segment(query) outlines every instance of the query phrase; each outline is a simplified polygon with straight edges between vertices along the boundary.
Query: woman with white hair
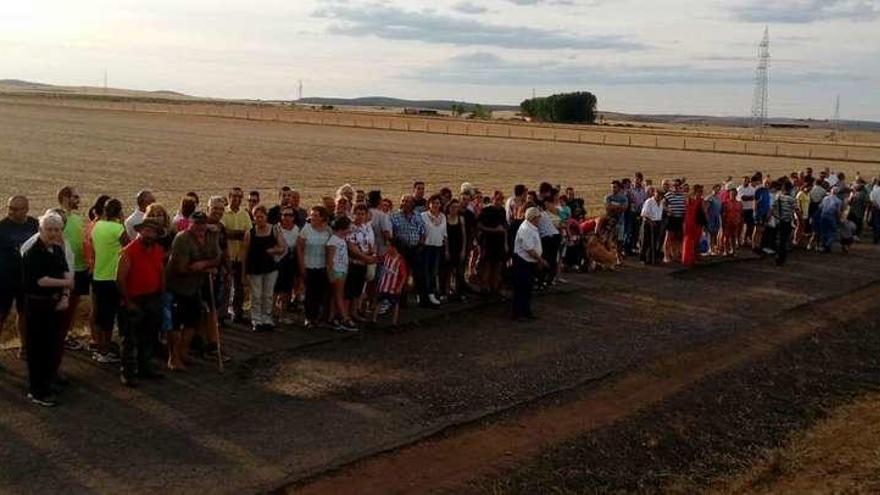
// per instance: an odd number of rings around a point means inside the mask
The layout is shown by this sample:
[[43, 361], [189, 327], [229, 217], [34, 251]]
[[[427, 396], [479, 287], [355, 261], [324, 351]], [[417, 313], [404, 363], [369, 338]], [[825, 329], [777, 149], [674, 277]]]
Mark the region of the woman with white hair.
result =
[[530, 207], [525, 211], [525, 220], [519, 228], [514, 243], [513, 268], [513, 318], [517, 320], [535, 319], [531, 309], [531, 299], [535, 275], [536, 267], [545, 268], [547, 264], [543, 256], [541, 240], [537, 225], [541, 221], [542, 213], [538, 208]]
[[61, 346], [60, 333], [62, 329], [61, 311], [63, 294], [74, 287], [74, 280], [66, 275], [70, 270], [61, 247], [64, 222], [61, 216], [53, 212], [39, 218], [39, 237], [23, 256], [23, 275], [25, 299], [25, 319], [28, 330], [28, 346], [27, 359], [29, 379], [30, 383], [28, 397], [33, 403], [46, 407], [56, 406], [56, 402], [51, 395], [51, 385], [54, 379]]

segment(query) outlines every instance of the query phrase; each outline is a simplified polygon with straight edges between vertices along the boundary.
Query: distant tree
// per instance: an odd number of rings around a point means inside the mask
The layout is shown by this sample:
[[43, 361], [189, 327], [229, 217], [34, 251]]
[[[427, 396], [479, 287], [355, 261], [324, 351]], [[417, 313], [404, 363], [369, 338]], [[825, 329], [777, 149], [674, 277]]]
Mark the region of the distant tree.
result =
[[565, 123], [594, 123], [596, 118], [596, 110], [597, 98], [591, 92], [576, 92], [570, 93], [557, 94], [546, 97], [533, 98], [525, 100], [520, 104], [523, 114], [537, 121]]
[[452, 115], [457, 117], [461, 116], [465, 114], [467, 110], [464, 104], [460, 103], [453, 103], [451, 107], [451, 109]]
[[473, 108], [471, 114], [471, 118], [478, 119], [492, 119], [492, 111], [488, 108], [480, 104], [476, 104]]

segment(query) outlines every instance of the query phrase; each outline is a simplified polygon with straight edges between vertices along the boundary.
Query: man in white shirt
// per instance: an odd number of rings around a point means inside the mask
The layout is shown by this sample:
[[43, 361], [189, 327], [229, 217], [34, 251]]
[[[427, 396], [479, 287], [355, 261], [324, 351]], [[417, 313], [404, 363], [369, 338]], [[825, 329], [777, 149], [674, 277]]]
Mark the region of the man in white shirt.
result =
[[760, 183], [757, 177], [752, 177], [744, 176], [742, 185], [737, 188], [737, 195], [738, 199], [742, 204], [743, 223], [745, 227], [743, 242], [744, 245], [751, 245], [751, 241], [755, 227], [755, 202], [756, 186]]
[[141, 190], [136, 197], [137, 209], [125, 220], [124, 225], [126, 233], [129, 239], [137, 239], [137, 232], [135, 228], [143, 222], [145, 217], [145, 212], [149, 205], [155, 203], [155, 198], [152, 192], [148, 190]]
[[662, 191], [650, 186], [647, 190], [648, 197], [643, 203], [640, 214], [642, 220], [641, 225], [641, 250], [640, 257], [643, 263], [648, 264], [656, 264], [662, 257], [662, 223], [663, 209], [662, 204], [663, 196]]
[[531, 310], [531, 299], [534, 277], [534, 266], [545, 268], [547, 264], [542, 255], [543, 254], [540, 235], [537, 226], [541, 217], [541, 211], [534, 207], [526, 209], [525, 220], [521, 225], [517, 233], [514, 244], [513, 269], [513, 318], [519, 321], [535, 318]]

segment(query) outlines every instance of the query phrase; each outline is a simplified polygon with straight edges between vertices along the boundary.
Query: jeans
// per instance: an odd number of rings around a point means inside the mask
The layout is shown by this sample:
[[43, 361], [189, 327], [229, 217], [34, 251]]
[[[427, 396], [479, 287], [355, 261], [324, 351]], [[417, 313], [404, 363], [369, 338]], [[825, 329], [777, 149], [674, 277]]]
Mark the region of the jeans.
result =
[[562, 238], [560, 234], [557, 234], [541, 238], [542, 246], [542, 256], [547, 263], [547, 272], [544, 278], [545, 283], [551, 283], [555, 278], [557, 273], [559, 248], [560, 248]]
[[535, 272], [534, 271], [535, 263], [528, 262], [518, 255], [513, 255], [513, 314], [514, 318], [528, 317], [532, 316], [531, 303], [533, 285]]
[[426, 301], [428, 292], [424, 278], [425, 271], [424, 266], [424, 253], [420, 246], [401, 246], [397, 247], [403, 256], [412, 275], [415, 283], [416, 289], [421, 301]]
[[439, 265], [441, 258], [444, 254], [444, 248], [441, 246], [425, 246], [422, 256], [422, 260], [424, 292], [427, 294], [436, 294], [439, 269]]
[[[230, 293], [232, 316], [239, 319], [243, 314], [244, 292], [243, 278], [242, 263], [239, 261], [231, 262]], [[218, 311], [220, 308], [218, 305]]]
[[837, 239], [838, 227], [837, 223], [838, 219], [836, 215], [821, 215], [820, 220], [820, 230], [822, 247], [826, 250], [830, 250]]
[[123, 308], [124, 325], [120, 328], [122, 359], [121, 370], [124, 375], [131, 377], [136, 373], [147, 373], [151, 371], [150, 364], [154, 351], [154, 345], [158, 331], [162, 325], [163, 311], [163, 296], [159, 293], [139, 296], [133, 298], [135, 309]]
[[305, 282], [305, 297], [304, 308], [306, 320], [315, 321], [321, 316], [321, 312], [327, 302], [329, 287], [328, 277], [326, 267], [319, 269], [306, 269]]
[[276, 270], [271, 272], [262, 274], [249, 274], [251, 293], [251, 320], [253, 325], [273, 325], [274, 289], [278, 273]]

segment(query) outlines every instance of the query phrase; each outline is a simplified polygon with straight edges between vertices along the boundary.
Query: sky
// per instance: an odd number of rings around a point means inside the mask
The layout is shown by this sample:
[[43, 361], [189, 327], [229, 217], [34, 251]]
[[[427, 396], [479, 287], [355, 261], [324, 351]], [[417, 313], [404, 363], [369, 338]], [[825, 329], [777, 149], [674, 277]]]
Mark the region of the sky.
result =
[[406, 0], [31, 0], [4, 2], [0, 13], [0, 77], [66, 85], [102, 85], [105, 68], [111, 87], [151, 90], [169, 89], [200, 96], [271, 99], [296, 99], [298, 79], [303, 81], [303, 95], [331, 97], [386, 96], [419, 99], [447, 99], [514, 105], [530, 96], [585, 89], [597, 95], [600, 110], [645, 113], [750, 115], [758, 47], [765, 26], [769, 26], [771, 45], [769, 116], [830, 119], [839, 93], [841, 118], [880, 121], [880, 0]]

